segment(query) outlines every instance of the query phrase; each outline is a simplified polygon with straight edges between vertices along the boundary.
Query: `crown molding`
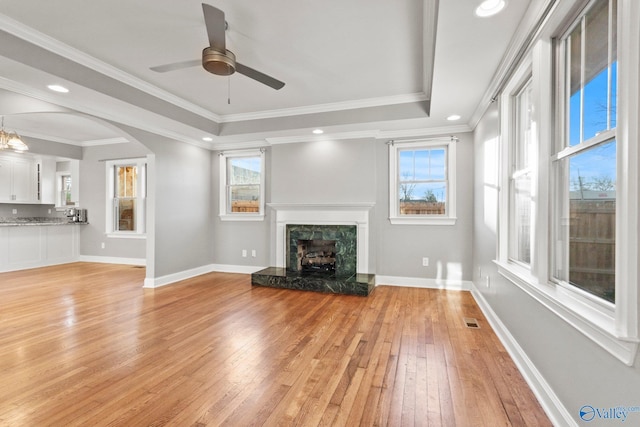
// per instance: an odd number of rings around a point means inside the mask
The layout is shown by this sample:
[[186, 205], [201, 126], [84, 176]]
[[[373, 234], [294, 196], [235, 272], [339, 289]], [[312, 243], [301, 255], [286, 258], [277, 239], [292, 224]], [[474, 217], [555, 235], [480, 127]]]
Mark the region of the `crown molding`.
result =
[[296, 107], [281, 109], [247, 113], [232, 114], [221, 116], [222, 123], [265, 119], [285, 117], [299, 115], [313, 114], [331, 112], [362, 108], [386, 106], [391, 105], [407, 103], [423, 102], [428, 100], [424, 93], [413, 93], [408, 94], [348, 101], [331, 103], [319, 104], [301, 107]]
[[35, 45], [51, 51], [55, 54], [89, 68], [97, 72], [112, 78], [155, 97], [213, 121], [220, 122], [220, 116], [146, 82], [74, 48], [4, 15], [0, 13], [0, 27], [15, 36]]

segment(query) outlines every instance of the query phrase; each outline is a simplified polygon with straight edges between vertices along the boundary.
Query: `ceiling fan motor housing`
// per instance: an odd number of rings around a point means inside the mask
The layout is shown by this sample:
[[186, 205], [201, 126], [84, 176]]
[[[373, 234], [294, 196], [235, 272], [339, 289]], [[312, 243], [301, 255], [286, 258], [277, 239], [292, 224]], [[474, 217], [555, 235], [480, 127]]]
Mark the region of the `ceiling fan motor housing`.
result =
[[226, 76], [233, 74], [236, 70], [236, 60], [235, 56], [231, 51], [227, 50], [223, 52], [214, 49], [210, 47], [208, 47], [202, 50], [202, 65], [207, 71], [215, 75]]

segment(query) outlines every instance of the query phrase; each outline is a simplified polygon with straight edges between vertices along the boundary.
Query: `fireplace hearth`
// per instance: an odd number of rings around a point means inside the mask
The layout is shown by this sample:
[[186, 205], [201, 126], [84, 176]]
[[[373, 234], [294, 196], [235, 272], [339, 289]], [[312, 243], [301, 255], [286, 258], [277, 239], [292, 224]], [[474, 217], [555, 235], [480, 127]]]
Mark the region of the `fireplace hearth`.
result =
[[287, 224], [286, 229], [286, 267], [270, 267], [252, 274], [252, 285], [331, 293], [335, 293], [366, 296], [372, 292], [375, 285], [375, 276], [371, 274], [357, 274], [357, 225], [295, 224]]

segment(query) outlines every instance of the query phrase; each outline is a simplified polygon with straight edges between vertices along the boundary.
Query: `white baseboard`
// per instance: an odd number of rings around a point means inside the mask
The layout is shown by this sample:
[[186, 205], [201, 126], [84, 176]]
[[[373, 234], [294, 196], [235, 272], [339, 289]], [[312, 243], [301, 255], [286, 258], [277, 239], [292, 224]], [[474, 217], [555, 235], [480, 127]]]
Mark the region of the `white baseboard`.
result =
[[143, 288], [155, 288], [168, 285], [174, 283], [214, 271], [216, 271], [211, 264], [179, 272], [155, 278], [145, 278]]
[[560, 426], [578, 427], [578, 425], [547, 382], [530, 359], [511, 334], [506, 326], [493, 310], [480, 291], [472, 283], [472, 288], [471, 292], [474, 298], [487, 320], [513, 360], [522, 375], [534, 393], [553, 425]]
[[465, 291], [471, 290], [472, 286], [472, 281], [456, 280], [430, 279], [428, 278], [418, 278], [395, 276], [390, 276], [376, 275], [375, 278], [376, 286], [381, 285], [411, 287], [452, 290]]
[[146, 266], [146, 258], [129, 258], [117, 257], [95, 256], [91, 256], [81, 255], [78, 260], [82, 262], [109, 263], [107, 264], [119, 264], [141, 266]]
[[268, 267], [257, 266], [235, 265], [213, 264], [213, 271], [220, 272], [232, 273], [245, 274], [251, 274], [261, 270]]

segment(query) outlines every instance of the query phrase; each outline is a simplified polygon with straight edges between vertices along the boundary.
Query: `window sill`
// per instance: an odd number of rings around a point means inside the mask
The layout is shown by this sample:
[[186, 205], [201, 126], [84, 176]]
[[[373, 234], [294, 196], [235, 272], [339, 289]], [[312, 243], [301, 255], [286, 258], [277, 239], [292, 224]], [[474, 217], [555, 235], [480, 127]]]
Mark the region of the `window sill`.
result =
[[222, 214], [218, 217], [220, 217], [221, 221], [264, 221], [264, 214]]
[[392, 225], [429, 225], [448, 226], [455, 225], [457, 218], [453, 217], [390, 217], [389, 220]]
[[111, 232], [107, 232], [106, 235], [109, 238], [113, 238], [134, 239], [146, 239], [146, 234], [134, 233], [125, 233], [123, 232], [119, 233]]
[[638, 349], [639, 340], [635, 337], [627, 337], [619, 336], [616, 332], [615, 320], [613, 314], [581, 301], [561, 286], [538, 283], [528, 270], [514, 264], [495, 261], [501, 275], [519, 287], [552, 312], [628, 366], [633, 365]]

